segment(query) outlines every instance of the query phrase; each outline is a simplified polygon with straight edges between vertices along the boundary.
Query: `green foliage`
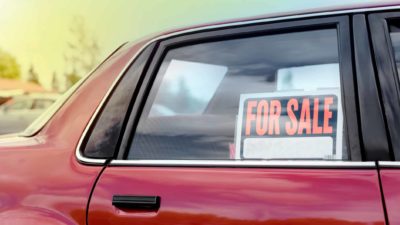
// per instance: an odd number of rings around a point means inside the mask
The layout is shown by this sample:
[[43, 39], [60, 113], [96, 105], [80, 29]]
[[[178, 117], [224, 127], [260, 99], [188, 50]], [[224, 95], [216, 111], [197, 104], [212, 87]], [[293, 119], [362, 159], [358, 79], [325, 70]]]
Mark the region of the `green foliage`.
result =
[[16, 60], [13, 56], [8, 53], [4, 51], [0, 50], [0, 78], [15, 79], [19, 79], [20, 77], [20, 68]]
[[79, 74], [74, 71], [73, 72], [66, 74], [67, 83], [68, 87], [70, 87], [74, 84], [80, 80], [81, 76], [79, 76]]
[[27, 79], [28, 81], [33, 83], [40, 84], [39, 80], [38, 75], [33, 66], [32, 64], [30, 68], [28, 71], [28, 79]]
[[55, 91], [59, 92], [60, 90], [60, 86], [59, 79], [56, 72], [53, 72], [52, 81], [52, 89]]
[[100, 51], [97, 41], [87, 28], [82, 17], [76, 16], [72, 22], [70, 29], [71, 39], [68, 43], [68, 48], [64, 55], [64, 59], [68, 68], [65, 73], [67, 81], [67, 86], [68, 88], [80, 79], [80, 77], [86, 74], [95, 67], [98, 63], [98, 58]]

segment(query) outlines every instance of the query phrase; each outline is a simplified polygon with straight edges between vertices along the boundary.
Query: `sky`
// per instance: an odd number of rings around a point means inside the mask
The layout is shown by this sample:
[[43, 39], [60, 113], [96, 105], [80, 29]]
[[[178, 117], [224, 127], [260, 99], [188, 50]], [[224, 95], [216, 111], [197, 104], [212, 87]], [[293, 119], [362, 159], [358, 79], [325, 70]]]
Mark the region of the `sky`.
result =
[[[373, 2], [369, 0], [245, 0], [101, 0], [55, 0], [51, 1], [45, 0], [0, 0], [0, 49], [6, 51], [15, 57], [21, 68], [23, 79], [32, 64], [39, 75], [40, 82], [45, 88], [50, 89], [53, 71], [60, 76], [64, 74], [67, 66], [64, 59], [64, 55], [68, 50], [68, 43], [73, 37], [70, 30], [73, 19], [79, 17], [83, 19], [88, 33], [97, 40], [100, 48], [99, 60], [104, 59], [116, 48], [127, 41], [133, 41], [155, 33], [175, 28], [235, 18], [240, 18], [264, 15], [273, 12], [280, 12], [332, 6], [336, 4]], [[396, 2], [394, 1], [379, 1], [383, 2]]]

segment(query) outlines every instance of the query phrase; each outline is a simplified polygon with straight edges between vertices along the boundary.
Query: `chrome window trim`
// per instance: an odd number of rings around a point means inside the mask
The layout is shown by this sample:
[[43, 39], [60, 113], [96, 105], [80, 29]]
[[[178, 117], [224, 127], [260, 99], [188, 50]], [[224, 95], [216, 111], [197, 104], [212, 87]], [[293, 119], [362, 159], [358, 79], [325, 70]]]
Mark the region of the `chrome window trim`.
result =
[[236, 160], [112, 160], [109, 165], [112, 166], [142, 166], [146, 167], [150, 166], [161, 167], [249, 167], [286, 168], [352, 168], [371, 168], [375, 167], [375, 162], [362, 162], [340, 161], [313, 161], [303, 160], [299, 161], [293, 160], [270, 160], [252, 161], [248, 160], [244, 161]]
[[[98, 159], [88, 158], [82, 155], [79, 149], [80, 148], [77, 148], [75, 154], [76, 157], [79, 162], [86, 165], [104, 165], [106, 161], [106, 159]], [[81, 142], [82, 138], [81, 138], [78, 145], [79, 147], [81, 144]]]
[[400, 162], [398, 161], [378, 161], [378, 166], [384, 168], [400, 168]]
[[[114, 81], [93, 114], [82, 135], [77, 146], [75, 155], [79, 162], [90, 165], [101, 165], [105, 163], [107, 159], [93, 159], [82, 156], [80, 149], [83, 141], [87, 134], [89, 129], [111, 93], [115, 88], [117, 84], [129, 67], [142, 51], [151, 44], [158, 41], [176, 36], [193, 32], [204, 31], [220, 28], [232, 28], [236, 26], [251, 25], [255, 25], [259, 23], [273, 22], [285, 20], [301, 19], [305, 19], [313, 17], [326, 16], [339, 16], [344, 14], [359, 13], [400, 9], [400, 6], [384, 6], [382, 7], [360, 8], [347, 10], [343, 10], [319, 12], [308, 13], [295, 15], [282, 16], [260, 19], [256, 19], [238, 22], [233, 22], [188, 29], [167, 34], [156, 37], [150, 40], [140, 48], [132, 58], [128, 62]], [[262, 161], [255, 163], [256, 162], [240, 161], [231, 162], [223, 161], [214, 161], [186, 160], [184, 161], [174, 160], [112, 160], [110, 165], [144, 165], [159, 166], [163, 165], [168, 166], [190, 166], [188, 162], [195, 164], [191, 166], [229, 166], [229, 165], [237, 167], [254, 165], [255, 167], [262, 166], [285, 167], [353, 167], [358, 167], [371, 166], [369, 162], [359, 162], [341, 161], [340, 162], [330, 161]], [[372, 167], [376, 165], [372, 162]]]

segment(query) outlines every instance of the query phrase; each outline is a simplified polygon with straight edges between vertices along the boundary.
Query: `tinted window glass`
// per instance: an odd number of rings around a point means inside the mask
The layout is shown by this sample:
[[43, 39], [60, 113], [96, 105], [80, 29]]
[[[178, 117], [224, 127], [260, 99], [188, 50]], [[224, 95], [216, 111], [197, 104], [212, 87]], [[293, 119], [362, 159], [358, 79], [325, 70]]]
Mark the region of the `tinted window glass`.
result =
[[[122, 132], [126, 112], [129, 111], [129, 104], [133, 97], [134, 93], [131, 87], [136, 87], [138, 82], [152, 51], [155, 44], [151, 44], [143, 50], [130, 66], [128, 70], [116, 87], [109, 99], [108, 99], [97, 120], [93, 126], [93, 131], [87, 137], [87, 141], [82, 153], [85, 157], [96, 158], [108, 158], [113, 157], [119, 141], [121, 130]], [[104, 67], [112, 66], [118, 58], [111, 57], [107, 63], [103, 65]], [[126, 51], [130, 48], [125, 49], [123, 48], [119, 51]]]
[[396, 20], [391, 23], [390, 24], [390, 35], [393, 49], [396, 63], [397, 69], [398, 74], [400, 74], [400, 21], [399, 21]]
[[341, 100], [338, 43], [336, 29], [325, 29], [290, 33], [269, 35], [198, 44], [170, 50], [164, 58], [138, 124], [128, 156], [129, 159], [226, 159], [296, 159], [339, 160], [348, 159], [343, 136], [343, 112]]

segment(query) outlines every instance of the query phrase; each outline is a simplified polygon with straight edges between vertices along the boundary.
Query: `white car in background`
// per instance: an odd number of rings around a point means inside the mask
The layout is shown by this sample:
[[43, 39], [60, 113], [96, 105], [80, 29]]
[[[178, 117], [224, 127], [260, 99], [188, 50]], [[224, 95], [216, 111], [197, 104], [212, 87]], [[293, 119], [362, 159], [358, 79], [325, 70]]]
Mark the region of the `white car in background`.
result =
[[0, 106], [0, 134], [7, 134], [21, 132], [26, 128], [39, 116], [50, 106], [56, 101], [59, 96], [58, 94], [33, 94], [29, 95], [23, 95], [14, 97], [5, 103]]

